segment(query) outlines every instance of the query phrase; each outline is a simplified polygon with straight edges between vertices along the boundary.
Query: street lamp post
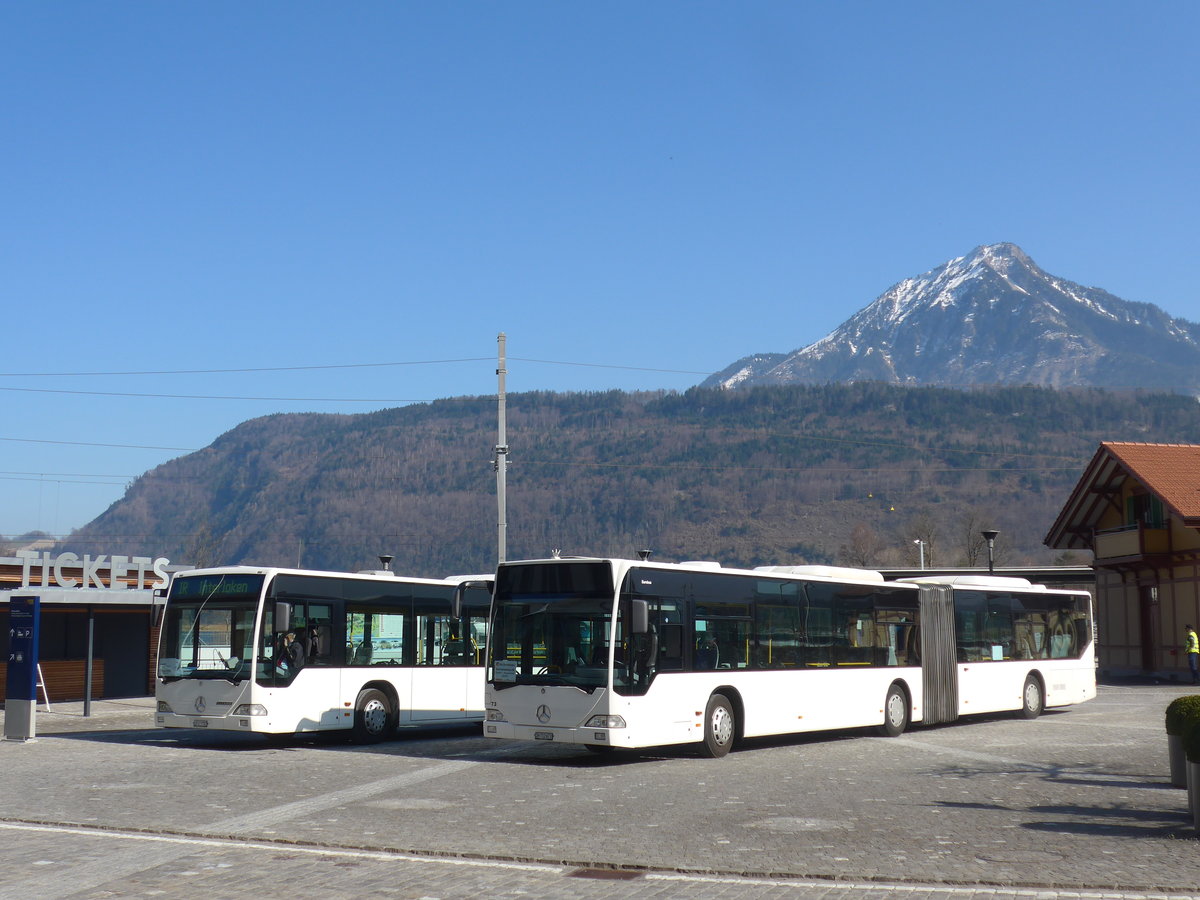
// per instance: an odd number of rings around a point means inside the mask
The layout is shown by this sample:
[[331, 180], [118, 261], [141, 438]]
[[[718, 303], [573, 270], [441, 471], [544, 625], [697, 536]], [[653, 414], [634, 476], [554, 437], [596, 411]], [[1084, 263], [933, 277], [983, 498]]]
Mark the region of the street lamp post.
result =
[[987, 542], [988, 556], [988, 566], [989, 574], [994, 574], [994, 546], [995, 540], [999, 533], [997, 530], [985, 530], [980, 532]]
[[925, 543], [922, 539], [917, 539], [913, 542], [919, 546], [919, 568], [924, 571], [925, 567]]

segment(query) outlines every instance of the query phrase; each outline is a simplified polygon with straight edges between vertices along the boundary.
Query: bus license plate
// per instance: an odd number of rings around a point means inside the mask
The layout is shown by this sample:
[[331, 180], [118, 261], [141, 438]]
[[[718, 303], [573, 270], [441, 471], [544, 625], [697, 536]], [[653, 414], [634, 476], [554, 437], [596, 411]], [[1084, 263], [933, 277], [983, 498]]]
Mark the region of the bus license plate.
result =
[[209, 723], [207, 719], [193, 719], [193, 727], [208, 727]]
[[536, 731], [533, 736], [537, 740], [544, 740], [551, 741], [555, 738], [552, 732]]

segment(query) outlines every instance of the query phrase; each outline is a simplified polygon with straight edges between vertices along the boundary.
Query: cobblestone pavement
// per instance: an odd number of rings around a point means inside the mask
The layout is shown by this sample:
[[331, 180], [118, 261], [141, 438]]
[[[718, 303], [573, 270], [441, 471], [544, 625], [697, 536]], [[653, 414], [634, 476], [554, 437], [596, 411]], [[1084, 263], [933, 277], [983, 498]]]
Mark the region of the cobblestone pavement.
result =
[[857, 731], [750, 742], [723, 760], [704, 760], [688, 748], [602, 757], [560, 746], [485, 741], [475, 729], [416, 733], [368, 748], [330, 736], [274, 744], [251, 736], [151, 729], [152, 700], [97, 701], [86, 719], [79, 703], [38, 709], [36, 742], [0, 742], [0, 819], [5, 865], [0, 868], [0, 898], [250, 897], [463, 898], [471, 897], [706, 898], [1200, 898], [1200, 848], [1183, 791], [1169, 787], [1162, 713], [1170, 699], [1195, 690], [1178, 686], [1104, 686], [1098, 700], [1032, 721], [992, 717], [912, 731], [894, 740]]

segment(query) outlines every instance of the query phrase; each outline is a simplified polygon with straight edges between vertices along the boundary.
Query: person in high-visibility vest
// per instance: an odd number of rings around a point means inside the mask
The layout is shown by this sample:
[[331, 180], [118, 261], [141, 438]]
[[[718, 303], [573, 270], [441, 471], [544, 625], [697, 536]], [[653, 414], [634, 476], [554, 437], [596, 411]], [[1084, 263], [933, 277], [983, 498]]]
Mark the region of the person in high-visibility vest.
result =
[[1188, 662], [1194, 684], [1200, 684], [1200, 639], [1191, 624], [1187, 624], [1185, 628], [1185, 651], [1188, 658]]

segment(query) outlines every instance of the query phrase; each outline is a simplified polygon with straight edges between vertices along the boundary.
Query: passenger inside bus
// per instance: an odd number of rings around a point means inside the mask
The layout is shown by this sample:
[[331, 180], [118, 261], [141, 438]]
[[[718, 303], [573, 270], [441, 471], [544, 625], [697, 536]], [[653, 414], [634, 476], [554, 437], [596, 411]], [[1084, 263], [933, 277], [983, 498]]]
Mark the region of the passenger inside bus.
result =
[[329, 650], [327, 637], [317, 622], [310, 622], [306, 630], [308, 638], [307, 651], [307, 661], [310, 665], [328, 661]]
[[285, 653], [289, 666], [295, 671], [303, 668], [307, 660], [306, 641], [297, 639], [295, 631], [288, 631], [285, 635]]
[[370, 665], [372, 661], [373, 649], [370, 641], [362, 641], [355, 649], [353, 653], [353, 665]]

